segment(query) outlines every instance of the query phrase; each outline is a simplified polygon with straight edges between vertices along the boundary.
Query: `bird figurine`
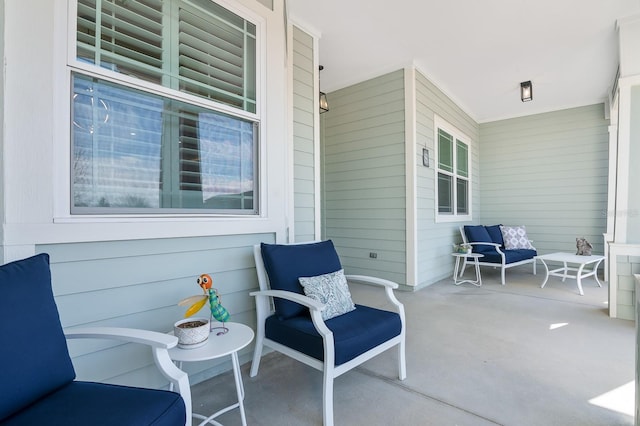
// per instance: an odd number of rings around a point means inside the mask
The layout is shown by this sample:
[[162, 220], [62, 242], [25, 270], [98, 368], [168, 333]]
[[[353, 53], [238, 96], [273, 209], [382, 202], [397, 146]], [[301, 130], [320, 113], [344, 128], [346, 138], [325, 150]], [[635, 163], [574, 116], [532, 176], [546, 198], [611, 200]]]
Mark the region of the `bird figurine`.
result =
[[221, 297], [215, 288], [212, 288], [213, 280], [209, 274], [201, 274], [196, 281], [205, 294], [201, 295], [191, 296], [180, 301], [177, 305], [182, 306], [190, 305], [185, 314], [185, 318], [191, 316], [203, 308], [207, 301], [209, 301], [211, 317], [222, 323], [222, 327], [214, 327], [210, 319], [211, 326], [210, 331], [217, 329], [221, 329], [216, 335], [221, 335], [227, 333], [229, 329], [224, 325], [230, 317], [229, 311], [221, 305]]

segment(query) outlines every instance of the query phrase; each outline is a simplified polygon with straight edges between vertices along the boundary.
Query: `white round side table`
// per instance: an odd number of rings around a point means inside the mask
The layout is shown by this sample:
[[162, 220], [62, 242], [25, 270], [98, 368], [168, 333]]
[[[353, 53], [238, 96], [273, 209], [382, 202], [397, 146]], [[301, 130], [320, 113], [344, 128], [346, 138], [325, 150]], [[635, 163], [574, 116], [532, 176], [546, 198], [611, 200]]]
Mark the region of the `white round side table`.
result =
[[191, 349], [186, 349], [175, 347], [169, 350], [169, 355], [177, 364], [180, 369], [183, 362], [191, 362], [204, 361], [219, 358], [227, 355], [231, 355], [232, 362], [237, 394], [238, 398], [238, 402], [222, 409], [209, 416], [193, 413], [191, 415], [196, 418], [204, 420], [199, 425], [210, 423], [216, 425], [221, 425], [213, 419], [233, 409], [238, 408], [241, 415], [242, 425], [246, 426], [246, 420], [243, 402], [244, 398], [244, 390], [238, 357], [238, 351], [247, 346], [254, 339], [254, 333], [251, 328], [243, 324], [231, 322], [224, 323], [229, 330], [226, 334], [217, 335], [218, 330], [213, 330], [210, 334], [206, 344], [200, 347]]
[[[469, 283], [478, 286], [482, 286], [479, 264], [479, 259], [485, 255], [478, 253], [451, 253], [456, 259], [454, 269], [453, 277], [455, 285], [459, 285], [463, 283]], [[475, 266], [476, 278], [475, 280], [467, 280], [469, 279], [461, 280], [458, 279], [460, 264], [460, 260], [467, 258], [472, 258]]]

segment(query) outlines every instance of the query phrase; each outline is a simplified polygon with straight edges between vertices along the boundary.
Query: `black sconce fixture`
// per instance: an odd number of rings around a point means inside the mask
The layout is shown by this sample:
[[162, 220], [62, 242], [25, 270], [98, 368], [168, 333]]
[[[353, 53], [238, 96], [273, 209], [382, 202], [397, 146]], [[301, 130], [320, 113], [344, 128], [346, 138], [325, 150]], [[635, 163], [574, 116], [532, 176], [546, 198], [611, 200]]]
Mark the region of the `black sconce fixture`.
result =
[[[319, 93], [319, 110], [320, 114], [324, 113], [328, 111], [329, 111], [328, 103], [326, 93], [325, 93], [321, 91]], [[319, 71], [322, 71], [324, 67], [321, 64], [319, 67]], [[319, 80], [319, 87], [320, 85], [320, 78]]]
[[526, 102], [531, 101], [533, 97], [532, 92], [532, 83], [531, 81], [527, 81], [525, 82], [521, 82], [521, 98], [522, 102]]

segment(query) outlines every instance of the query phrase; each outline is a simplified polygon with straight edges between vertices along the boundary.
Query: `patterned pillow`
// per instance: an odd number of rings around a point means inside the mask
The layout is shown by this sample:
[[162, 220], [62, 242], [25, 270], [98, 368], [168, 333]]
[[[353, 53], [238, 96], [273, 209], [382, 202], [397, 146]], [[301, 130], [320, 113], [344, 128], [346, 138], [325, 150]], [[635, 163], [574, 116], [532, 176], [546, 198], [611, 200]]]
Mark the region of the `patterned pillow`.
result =
[[527, 236], [526, 229], [524, 225], [522, 226], [500, 226], [504, 242], [504, 246], [506, 250], [515, 249], [531, 249], [533, 248]]
[[351, 311], [355, 309], [344, 273], [343, 269], [327, 274], [311, 277], [300, 277], [299, 281], [303, 288], [305, 295], [326, 305], [326, 307], [321, 313], [324, 321]]

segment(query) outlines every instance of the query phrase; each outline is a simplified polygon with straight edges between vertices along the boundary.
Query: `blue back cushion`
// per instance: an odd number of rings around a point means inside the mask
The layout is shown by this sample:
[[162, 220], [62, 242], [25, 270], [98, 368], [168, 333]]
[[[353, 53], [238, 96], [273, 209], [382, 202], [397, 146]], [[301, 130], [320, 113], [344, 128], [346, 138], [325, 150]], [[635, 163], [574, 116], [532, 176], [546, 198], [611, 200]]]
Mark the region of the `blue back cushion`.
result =
[[492, 226], [485, 226], [486, 229], [490, 237], [492, 242], [495, 243], [499, 244], [501, 248], [504, 246], [504, 243], [501, 229], [500, 228], [501, 225], [494, 225]]
[[[464, 229], [468, 242], [471, 243], [483, 242], [494, 243], [486, 227], [481, 225], [465, 225]], [[491, 252], [495, 252], [495, 248], [493, 246], [483, 245], [473, 245], [473, 252], [482, 254]]]
[[0, 378], [0, 421], [49, 393], [71, 382], [75, 376], [52, 291], [48, 254], [41, 254], [0, 266], [0, 334], [4, 343], [0, 352], [0, 365], [4, 366]]
[[[331, 240], [307, 244], [282, 245], [261, 243], [261, 252], [271, 289], [289, 291], [304, 294], [303, 289], [298, 280], [299, 277], [312, 277], [337, 271], [342, 269], [338, 255]], [[297, 303], [275, 297], [274, 303], [277, 316], [281, 319], [287, 319], [309, 311], [305, 307]]]

